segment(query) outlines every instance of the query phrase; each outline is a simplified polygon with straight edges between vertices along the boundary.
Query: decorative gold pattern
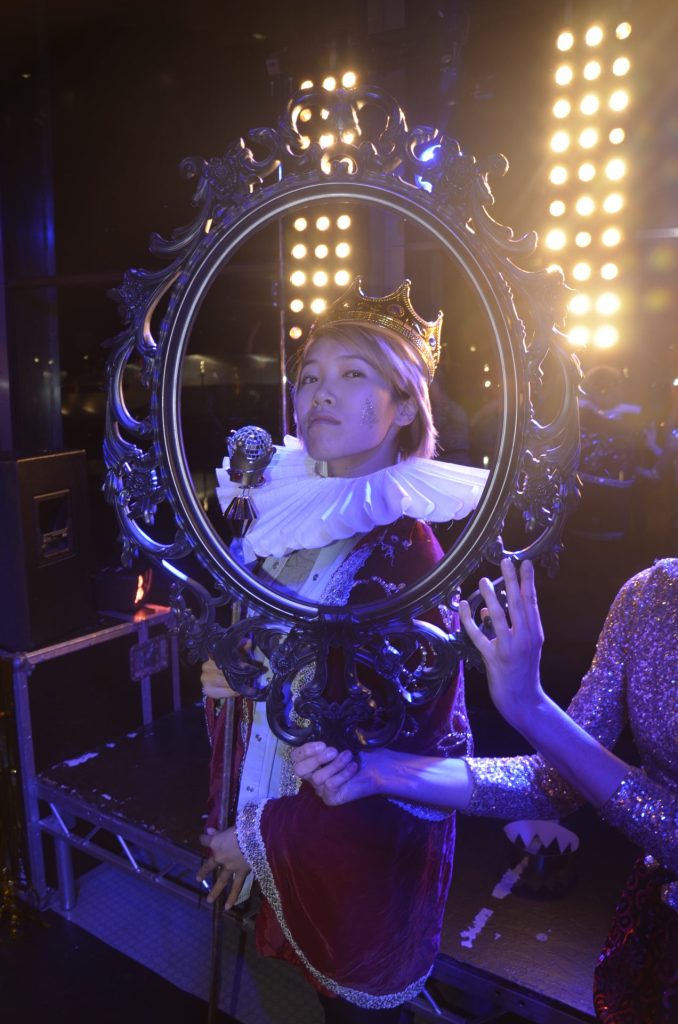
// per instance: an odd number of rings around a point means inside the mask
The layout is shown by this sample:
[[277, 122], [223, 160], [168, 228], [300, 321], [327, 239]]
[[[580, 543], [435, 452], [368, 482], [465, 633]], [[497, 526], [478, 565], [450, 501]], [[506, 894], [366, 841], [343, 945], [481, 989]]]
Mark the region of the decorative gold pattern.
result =
[[361, 277], [356, 277], [347, 290], [318, 317], [311, 327], [309, 337], [329, 327], [345, 323], [371, 323], [394, 332], [415, 348], [426, 368], [430, 382], [433, 378], [440, 358], [440, 339], [444, 312], [439, 311], [436, 321], [429, 322], [420, 317], [414, 309], [410, 297], [411, 280], [407, 279], [393, 292], [381, 297], [364, 295]]

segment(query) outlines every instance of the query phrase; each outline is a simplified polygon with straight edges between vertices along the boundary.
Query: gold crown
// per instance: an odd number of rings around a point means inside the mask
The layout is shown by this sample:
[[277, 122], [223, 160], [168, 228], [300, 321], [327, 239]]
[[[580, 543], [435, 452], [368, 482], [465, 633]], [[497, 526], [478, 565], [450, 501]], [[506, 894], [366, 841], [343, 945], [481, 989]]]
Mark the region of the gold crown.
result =
[[362, 292], [362, 277], [356, 277], [348, 289], [325, 310], [312, 324], [309, 334], [312, 335], [335, 324], [363, 322], [369, 322], [393, 331], [414, 347], [419, 354], [428, 372], [429, 384], [433, 378], [440, 359], [440, 338], [444, 312], [439, 311], [436, 321], [429, 322], [420, 317], [413, 308], [410, 297], [411, 280], [407, 279], [394, 291], [382, 297], [367, 296]]

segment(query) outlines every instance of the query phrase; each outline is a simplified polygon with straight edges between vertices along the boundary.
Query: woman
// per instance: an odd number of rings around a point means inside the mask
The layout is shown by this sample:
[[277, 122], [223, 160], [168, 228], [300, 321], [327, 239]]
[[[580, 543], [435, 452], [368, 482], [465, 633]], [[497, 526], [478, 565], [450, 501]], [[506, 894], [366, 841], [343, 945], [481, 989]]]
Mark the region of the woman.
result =
[[[329, 604], [374, 601], [398, 592], [432, 568], [443, 554], [425, 518], [443, 521], [467, 515], [476, 506], [487, 476], [487, 471], [432, 462], [435, 440], [428, 388], [439, 359], [442, 313], [433, 324], [421, 319], [410, 304], [408, 280], [394, 293], [380, 298], [364, 296], [358, 279], [313, 325], [302, 353], [293, 393], [299, 438], [278, 449], [256, 500], [259, 516], [245, 538], [245, 558], [264, 560], [257, 572], [307, 599]], [[225, 867], [212, 889], [210, 901], [232, 880], [226, 907], [233, 906], [250, 871], [257, 877], [266, 901], [256, 923], [259, 950], [298, 963], [321, 994], [327, 1021], [398, 1020], [400, 1005], [420, 991], [433, 965], [450, 874], [454, 832], [454, 816], [379, 798], [332, 811], [309, 786], [300, 788], [291, 768], [288, 748], [269, 733], [263, 705], [242, 701], [234, 770], [241, 774], [235, 826], [217, 834], [211, 828], [202, 840], [211, 850], [199, 877], [203, 878], [218, 865]], [[469, 751], [470, 738], [460, 676], [434, 702], [414, 710], [394, 749], [440, 757]], [[343, 657], [336, 649], [329, 655], [327, 699], [342, 698]], [[209, 663], [203, 677], [209, 700], [234, 696]], [[224, 508], [234, 493], [225, 473], [220, 473], [218, 495]], [[381, 681], [372, 672], [360, 677], [378, 692]], [[450, 616], [442, 608], [431, 617], [441, 627]], [[219, 752], [222, 716], [216, 721], [214, 745]]]
[[[485, 815], [508, 817], [561, 817], [585, 797], [611, 823], [640, 845], [645, 852], [629, 879], [595, 974], [594, 1003], [599, 1019], [610, 1024], [668, 1024], [678, 1018], [678, 704], [676, 700], [678, 613], [678, 560], [663, 560], [626, 583], [613, 603], [598, 644], [595, 659], [567, 713], [545, 695], [539, 679], [539, 662], [543, 638], [531, 564], [525, 562], [519, 578], [510, 560], [502, 562], [510, 625], [487, 579], [480, 586], [497, 638], [489, 639], [473, 622], [467, 603], [459, 609], [464, 626], [485, 661], [491, 696], [500, 713], [534, 745], [540, 755], [514, 758], [429, 760], [384, 750], [362, 757], [360, 763], [321, 744], [307, 744], [293, 754], [299, 776], [311, 782], [328, 804], [340, 804], [364, 795], [386, 794]], [[626, 723], [630, 725], [644, 768], [631, 767], [610, 751]]]

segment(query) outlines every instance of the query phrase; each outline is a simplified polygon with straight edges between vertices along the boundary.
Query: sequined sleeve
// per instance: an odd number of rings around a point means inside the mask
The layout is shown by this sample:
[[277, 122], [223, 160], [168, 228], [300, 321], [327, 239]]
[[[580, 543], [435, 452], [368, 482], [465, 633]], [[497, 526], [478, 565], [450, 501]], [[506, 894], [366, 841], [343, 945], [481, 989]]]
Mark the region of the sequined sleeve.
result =
[[678, 872], [678, 790], [673, 791], [649, 778], [641, 768], [632, 768], [613, 795], [600, 809], [601, 816], [610, 824], [617, 827], [631, 839], [668, 868]]
[[[667, 865], [675, 866], [678, 859], [678, 776], [672, 769], [676, 763], [675, 706], [675, 643], [678, 596], [678, 561], [664, 561], [627, 582], [611, 607], [591, 667], [567, 710], [573, 719], [605, 746], [612, 748], [629, 719], [645, 770], [633, 768], [601, 811], [602, 816]], [[466, 813], [502, 817], [561, 817], [582, 802], [578, 795], [540, 755], [497, 759], [467, 759], [475, 787]]]

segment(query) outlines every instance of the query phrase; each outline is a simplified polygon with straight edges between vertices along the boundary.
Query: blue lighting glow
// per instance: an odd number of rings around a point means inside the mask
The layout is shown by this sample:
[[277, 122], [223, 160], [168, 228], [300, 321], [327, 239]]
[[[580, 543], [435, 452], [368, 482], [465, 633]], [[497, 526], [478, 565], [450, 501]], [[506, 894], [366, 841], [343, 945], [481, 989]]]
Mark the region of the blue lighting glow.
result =
[[[431, 162], [435, 160], [437, 154], [441, 147], [441, 143], [434, 143], [427, 146], [417, 155], [418, 160], [425, 162]], [[421, 175], [415, 175], [415, 182], [418, 187], [430, 193], [434, 190], [431, 182], [424, 180]]]
[[162, 558], [161, 563], [165, 569], [184, 582], [188, 581], [188, 577], [180, 571], [174, 566], [169, 562]]
[[418, 155], [418, 158], [423, 161], [428, 162], [434, 159], [437, 151], [439, 151], [441, 147], [440, 143], [436, 143], [431, 145], [424, 149], [422, 153]]

